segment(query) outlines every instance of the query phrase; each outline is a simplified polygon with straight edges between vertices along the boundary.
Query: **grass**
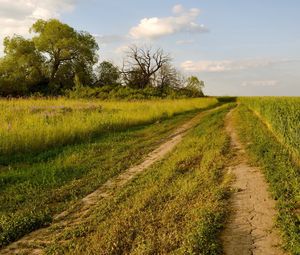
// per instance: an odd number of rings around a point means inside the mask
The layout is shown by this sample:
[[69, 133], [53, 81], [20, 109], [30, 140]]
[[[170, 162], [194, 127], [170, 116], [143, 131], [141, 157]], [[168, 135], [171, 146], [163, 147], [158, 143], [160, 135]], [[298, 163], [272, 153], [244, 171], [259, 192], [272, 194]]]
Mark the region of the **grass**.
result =
[[[300, 165], [291, 154], [290, 148], [299, 149], [296, 145], [299, 143], [299, 137], [294, 136], [299, 130], [292, 129], [299, 125], [299, 118], [296, 122], [294, 117], [298, 116], [300, 108], [290, 108], [287, 106], [296, 104], [300, 105], [298, 99], [278, 99], [276, 104], [273, 97], [264, 99], [257, 98], [243, 100], [235, 114], [235, 119], [242, 142], [247, 145], [247, 150], [253, 163], [261, 167], [270, 185], [270, 189], [273, 196], [277, 203], [278, 214], [277, 223], [283, 233], [285, 242], [285, 248], [292, 254], [300, 254], [300, 170]], [[252, 111], [248, 107], [259, 110], [263, 120]], [[289, 142], [292, 136], [296, 140], [292, 143]], [[274, 106], [274, 112], [270, 109]]]
[[147, 153], [153, 149], [179, 125], [196, 114], [196, 111], [177, 115], [172, 118], [149, 125], [133, 127], [123, 131], [107, 132], [100, 136], [80, 144], [64, 146], [42, 152], [36, 156], [28, 156], [21, 162], [12, 163], [7, 166], [0, 166], [0, 246], [5, 245], [19, 238], [25, 234], [39, 227], [49, 224], [53, 215], [61, 211], [80, 198], [91, 192], [110, 178], [126, 169], [132, 165], [138, 163]]
[[257, 114], [274, 134], [278, 140], [288, 148], [292, 154], [293, 154], [300, 159], [300, 98], [298, 97], [293, 98], [291, 97], [256, 97], [254, 98], [239, 98], [240, 102], [245, 105]]
[[230, 144], [229, 139], [224, 129], [224, 118], [230, 107], [225, 106], [204, 117], [197, 127], [193, 129], [168, 157], [154, 165], [119, 192], [113, 199], [104, 200], [86, 221], [72, 229], [62, 232], [60, 238], [54, 241], [53, 245], [48, 248], [48, 254], [205, 254], [210, 255], [221, 254], [222, 250], [218, 236], [219, 232], [223, 225], [227, 210], [227, 200], [229, 189], [230, 177], [225, 174], [224, 167], [230, 155]]
[[31, 99], [22, 99], [0, 100], [0, 164], [8, 164], [6, 159], [19, 154], [30, 153], [43, 151], [60, 146], [88, 140], [103, 133], [112, 131], [123, 130], [134, 126], [153, 123], [160, 120], [170, 118], [177, 114], [204, 108], [217, 104], [217, 99], [212, 98], [169, 100], [138, 101], [136, 102], [108, 102], [93, 100], [69, 100], [61, 98], [62, 99], [41, 99], [37, 100]]
[[183, 141], [163, 160], [158, 162], [116, 194], [113, 199], [103, 200], [85, 221], [64, 231], [60, 235], [47, 250], [49, 254], [206, 254], [212, 255], [222, 254], [222, 247], [218, 236], [226, 218], [230, 179], [225, 173], [224, 169], [231, 156], [229, 140], [224, 128], [224, 117], [236, 100], [240, 103], [234, 114], [234, 118], [241, 140], [245, 144], [252, 163], [261, 167], [269, 183], [272, 196], [277, 201], [278, 217], [277, 222], [284, 236], [285, 248], [293, 254], [300, 254], [300, 152], [299, 135], [300, 103], [299, 98], [234, 98], [227, 97], [216, 99], [167, 100], [132, 102], [116, 102], [86, 101], [58, 99], [54, 100], [0, 100], [0, 248], [30, 232], [51, 223], [53, 216], [69, 207], [107, 181], [133, 165], [141, 162], [144, 157], [170, 135], [174, 129], [202, 110], [225, 104], [204, 117], [197, 127], [190, 131]]

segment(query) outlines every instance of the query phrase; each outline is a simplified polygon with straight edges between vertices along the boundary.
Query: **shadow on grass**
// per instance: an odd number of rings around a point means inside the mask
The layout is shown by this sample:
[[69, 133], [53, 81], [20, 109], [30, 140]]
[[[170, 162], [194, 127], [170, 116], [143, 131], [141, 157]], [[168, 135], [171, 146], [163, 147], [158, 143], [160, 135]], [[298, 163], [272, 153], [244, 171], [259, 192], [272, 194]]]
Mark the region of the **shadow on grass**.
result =
[[221, 103], [232, 103], [237, 102], [237, 97], [223, 96], [225, 97], [217, 97], [218, 102]]

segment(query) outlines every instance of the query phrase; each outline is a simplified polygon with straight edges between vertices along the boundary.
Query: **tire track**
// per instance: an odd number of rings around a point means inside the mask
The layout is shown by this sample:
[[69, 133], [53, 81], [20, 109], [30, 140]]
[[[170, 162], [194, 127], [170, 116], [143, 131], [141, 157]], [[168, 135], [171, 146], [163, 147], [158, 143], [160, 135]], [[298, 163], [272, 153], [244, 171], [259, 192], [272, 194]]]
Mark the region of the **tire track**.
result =
[[232, 185], [235, 191], [231, 199], [231, 213], [224, 231], [221, 236], [225, 254], [232, 255], [281, 255], [286, 254], [280, 249], [281, 241], [280, 237], [274, 226], [276, 213], [275, 206], [275, 201], [270, 198], [268, 191], [268, 186], [260, 169], [249, 165], [245, 151], [239, 140], [233, 124], [232, 116], [233, 110], [226, 116], [226, 129], [231, 139], [231, 143], [235, 153], [233, 164], [229, 169], [235, 176], [235, 181]]

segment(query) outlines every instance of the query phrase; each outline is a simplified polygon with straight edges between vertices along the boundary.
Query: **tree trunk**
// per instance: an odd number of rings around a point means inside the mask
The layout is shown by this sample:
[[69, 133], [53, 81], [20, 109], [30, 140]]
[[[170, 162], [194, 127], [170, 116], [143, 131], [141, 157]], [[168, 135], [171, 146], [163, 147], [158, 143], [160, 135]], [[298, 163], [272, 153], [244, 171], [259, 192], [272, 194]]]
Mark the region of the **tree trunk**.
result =
[[51, 82], [54, 81], [55, 77], [59, 67], [60, 63], [59, 61], [54, 61], [53, 67], [52, 68], [50, 80]]

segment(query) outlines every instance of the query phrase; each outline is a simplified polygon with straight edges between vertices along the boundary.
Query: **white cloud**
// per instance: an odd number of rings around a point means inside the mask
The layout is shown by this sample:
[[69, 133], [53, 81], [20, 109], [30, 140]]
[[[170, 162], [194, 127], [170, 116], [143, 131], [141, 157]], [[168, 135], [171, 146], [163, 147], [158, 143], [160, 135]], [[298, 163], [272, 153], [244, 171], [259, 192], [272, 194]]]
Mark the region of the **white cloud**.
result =
[[144, 38], [149, 39], [154, 39], [173, 34], [177, 33], [186, 32], [193, 33], [206, 32], [208, 31], [203, 24], [197, 24], [197, 19], [200, 14], [200, 10], [195, 8], [185, 11], [181, 5], [177, 5], [173, 7], [173, 11], [175, 14], [175, 16], [172, 16], [160, 18], [156, 17], [146, 18], [142, 19], [138, 25], [130, 29], [129, 35], [135, 39], [140, 39]]
[[19, 34], [25, 36], [29, 36], [29, 28], [37, 19], [41, 18], [45, 19], [54, 18], [58, 18], [62, 12], [66, 12], [71, 11], [75, 8], [76, 0], [15, 0], [14, 1], [8, 0], [0, 0], [0, 28], [1, 26], [0, 35], [0, 45], [2, 45], [3, 38], [6, 36], [11, 36], [14, 34]]
[[279, 60], [257, 59], [248, 59], [246, 60], [232, 60], [210, 61], [191, 61], [189, 60], [182, 63], [181, 66], [185, 71], [192, 72], [224, 72], [229, 71], [244, 70], [254, 68], [270, 66], [270, 65], [278, 63], [283, 63], [287, 61], [288, 60]]
[[245, 87], [273, 87], [278, 85], [279, 83], [279, 81], [277, 80], [257, 80], [253, 81], [246, 81], [242, 82], [242, 86]]

